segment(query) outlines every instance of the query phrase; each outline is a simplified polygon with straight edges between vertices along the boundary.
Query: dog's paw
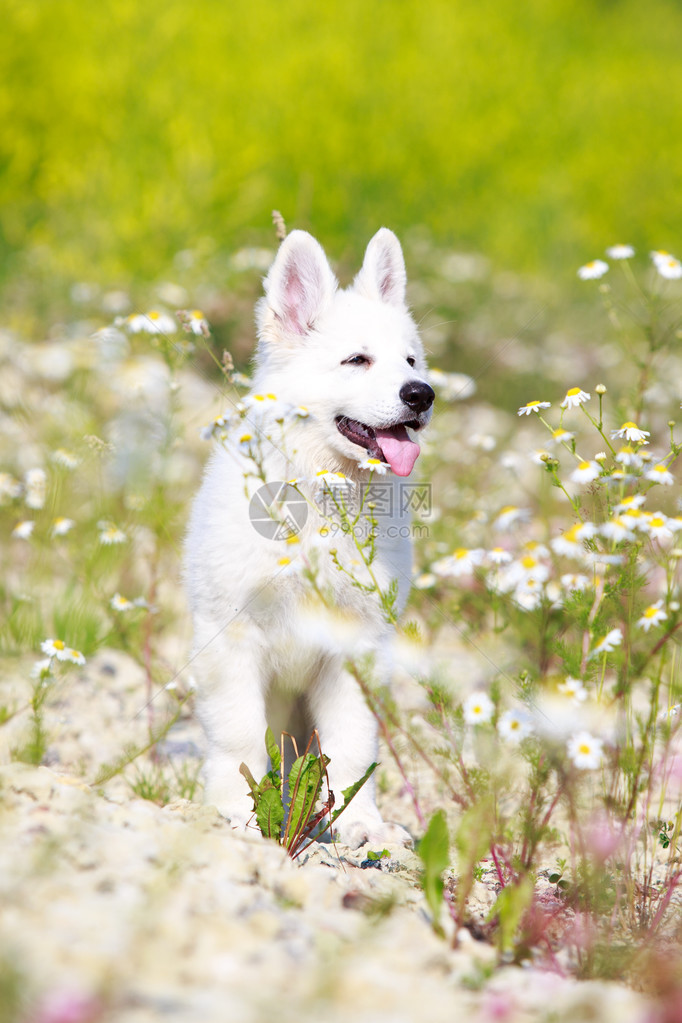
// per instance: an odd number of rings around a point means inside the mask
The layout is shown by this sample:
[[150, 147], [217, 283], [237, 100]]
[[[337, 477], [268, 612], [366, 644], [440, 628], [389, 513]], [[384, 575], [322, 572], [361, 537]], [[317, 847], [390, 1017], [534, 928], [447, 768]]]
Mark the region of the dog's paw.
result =
[[369, 843], [373, 848], [380, 849], [386, 846], [401, 846], [411, 848], [413, 844], [413, 840], [409, 833], [402, 827], [392, 822], [386, 822], [380, 820], [353, 820], [346, 822], [339, 820], [336, 830], [340, 842], [347, 845], [352, 849], [357, 849], [364, 845]]

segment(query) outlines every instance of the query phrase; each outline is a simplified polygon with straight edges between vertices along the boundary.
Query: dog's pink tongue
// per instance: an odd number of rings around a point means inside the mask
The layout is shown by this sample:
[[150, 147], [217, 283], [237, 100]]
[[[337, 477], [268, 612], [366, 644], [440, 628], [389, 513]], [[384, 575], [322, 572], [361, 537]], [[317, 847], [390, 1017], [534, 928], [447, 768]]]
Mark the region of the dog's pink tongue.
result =
[[404, 426], [399, 425], [390, 429], [375, 429], [377, 440], [385, 459], [390, 465], [393, 472], [399, 476], [408, 476], [412, 470], [420, 451], [419, 445], [410, 439]]

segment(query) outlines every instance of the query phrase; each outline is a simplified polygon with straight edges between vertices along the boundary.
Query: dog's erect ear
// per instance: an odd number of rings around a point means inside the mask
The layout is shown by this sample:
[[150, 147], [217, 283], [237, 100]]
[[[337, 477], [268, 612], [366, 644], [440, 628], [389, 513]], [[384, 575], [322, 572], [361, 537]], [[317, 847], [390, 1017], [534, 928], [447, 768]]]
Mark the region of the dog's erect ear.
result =
[[406, 272], [401, 246], [395, 234], [387, 228], [381, 228], [369, 242], [361, 269], [354, 281], [353, 286], [356, 291], [368, 298], [377, 299], [402, 308], [405, 304]]
[[294, 230], [282, 242], [275, 260], [264, 281], [266, 303], [289, 333], [303, 336], [313, 328], [320, 315], [328, 306], [338, 285], [321, 245], [306, 231]]

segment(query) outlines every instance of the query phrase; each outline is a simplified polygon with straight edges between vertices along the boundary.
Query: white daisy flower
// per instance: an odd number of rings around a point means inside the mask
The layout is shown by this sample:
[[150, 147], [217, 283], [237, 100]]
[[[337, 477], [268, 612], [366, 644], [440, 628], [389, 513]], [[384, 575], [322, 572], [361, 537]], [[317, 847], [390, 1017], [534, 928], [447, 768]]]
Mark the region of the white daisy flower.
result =
[[623, 636], [620, 628], [616, 627], [608, 632], [602, 639], [593, 649], [590, 654], [588, 659], [591, 659], [602, 654], [610, 653], [618, 646], [622, 643]]
[[629, 421], [622, 424], [620, 428], [611, 432], [612, 439], [619, 438], [623, 438], [632, 443], [649, 443], [646, 439], [650, 436], [650, 432], [642, 430], [633, 422]]
[[34, 468], [27, 471], [24, 478], [25, 496], [25, 502], [27, 506], [33, 509], [39, 509], [43, 508], [45, 501], [47, 481], [47, 476], [45, 472], [42, 468]]
[[[337, 488], [352, 490], [355, 485], [353, 481], [340, 472], [321, 470], [316, 472], [315, 479], [322, 488], [328, 487], [332, 489]], [[297, 482], [303, 482], [302, 479]]]
[[494, 704], [485, 692], [471, 694], [463, 704], [464, 718], [465, 722], [472, 725], [485, 724], [491, 721], [494, 710]]
[[646, 531], [646, 517], [648, 513], [643, 512], [640, 508], [630, 506], [619, 516], [626, 524], [630, 524], [631, 528], [638, 529], [642, 531]]
[[532, 611], [537, 609], [541, 605], [543, 597], [543, 583], [535, 578], [531, 577], [520, 582], [513, 593], [514, 602], [521, 608], [526, 611]]
[[177, 332], [177, 325], [175, 319], [167, 313], [156, 310], [152, 310], [142, 314], [134, 314], [128, 317], [125, 322], [127, 329], [132, 333], [165, 334], [173, 334]]
[[594, 737], [586, 731], [582, 731], [573, 735], [569, 740], [567, 746], [567, 752], [574, 765], [580, 769], [596, 769], [600, 766], [603, 759], [603, 743], [601, 739]]
[[566, 573], [561, 576], [560, 580], [563, 587], [569, 591], [583, 591], [589, 587], [590, 583], [590, 579], [583, 574], [577, 573]]
[[580, 462], [575, 470], [570, 474], [569, 479], [573, 482], [585, 484], [593, 481], [599, 477], [601, 473], [601, 468], [595, 460]]
[[6, 501], [15, 499], [20, 496], [22, 489], [21, 484], [9, 474], [2, 472], [0, 475], [0, 505], [6, 503]]
[[621, 447], [615, 457], [616, 461], [625, 466], [633, 468], [641, 468], [642, 464], [642, 458], [631, 446], [628, 445]]
[[622, 260], [632, 258], [635, 254], [635, 250], [631, 245], [623, 244], [617, 244], [606, 249], [606, 253], [611, 259], [618, 260]]
[[600, 534], [615, 543], [635, 538], [632, 529], [634, 522], [626, 520], [624, 516], [616, 516], [600, 526]]
[[584, 280], [601, 278], [608, 272], [609, 268], [607, 263], [599, 259], [595, 259], [580, 267], [577, 272], [580, 279]]
[[650, 481], [665, 485], [671, 485], [675, 482], [673, 476], [668, 469], [662, 462], [653, 466], [648, 467], [644, 473], [644, 478]]
[[100, 531], [99, 540], [104, 545], [114, 545], [121, 544], [127, 541], [127, 537], [125, 533], [117, 527], [114, 523], [102, 520], [98, 522], [98, 527]]
[[624, 497], [619, 504], [616, 505], [615, 510], [616, 513], [621, 513], [627, 511], [632, 508], [640, 509], [645, 501], [645, 495], [637, 494]]
[[63, 517], [58, 517], [54, 519], [52, 530], [52, 537], [65, 536], [75, 525], [75, 521], [71, 519]]
[[654, 250], [650, 252], [650, 256], [654, 264], [656, 265], [660, 262], [662, 262], [670, 258], [672, 254], [664, 250]]
[[202, 311], [198, 310], [184, 312], [183, 322], [193, 334], [208, 337], [210, 333], [210, 328], [207, 320]]
[[60, 448], [51, 453], [51, 459], [54, 463], [64, 468], [71, 470], [77, 468], [80, 463], [79, 459], [69, 451], [62, 448]]
[[540, 409], [545, 409], [551, 407], [551, 403], [538, 400], [532, 400], [525, 405], [519, 408], [517, 413], [519, 416], [526, 415], [530, 415], [531, 412], [539, 413]]
[[542, 466], [546, 464], [547, 460], [552, 457], [546, 449], [537, 449], [531, 453], [529, 457], [534, 464]]
[[489, 561], [496, 565], [504, 565], [510, 563], [512, 559], [512, 556], [510, 552], [500, 547], [496, 547], [486, 552], [486, 555]]
[[673, 532], [670, 527], [668, 518], [659, 512], [645, 516], [641, 527], [643, 532], [645, 532], [653, 539], [663, 542], [670, 542], [673, 538]]
[[476, 390], [476, 384], [470, 376], [462, 373], [449, 373], [432, 367], [428, 373], [428, 382], [439, 391], [439, 396], [447, 401], [463, 400], [472, 396]]
[[527, 509], [523, 509], [515, 506], [505, 506], [499, 512], [493, 523], [494, 528], [501, 531], [507, 530], [519, 524], [519, 523], [528, 521], [530, 517], [530, 513]]
[[16, 525], [12, 531], [12, 536], [21, 539], [29, 539], [32, 534], [36, 524], [30, 520], [23, 520]]
[[524, 553], [530, 555], [535, 558], [540, 559], [548, 557], [549, 551], [545, 545], [535, 540], [530, 540], [523, 544], [522, 550]]
[[423, 590], [433, 587], [437, 583], [437, 578], [435, 574], [431, 572], [423, 572], [413, 581], [413, 586], [418, 589]]
[[116, 592], [110, 601], [110, 606], [113, 610], [120, 611], [125, 611], [129, 610], [135, 606], [132, 601], [124, 597], [120, 593]]
[[667, 256], [666, 258], [656, 261], [655, 264], [656, 269], [661, 276], [667, 279], [678, 279], [682, 277], [682, 264], [678, 259], [673, 256]]
[[667, 619], [667, 613], [662, 609], [663, 601], [660, 600], [646, 608], [642, 615], [638, 620], [636, 624], [647, 632], [651, 629]]
[[498, 723], [498, 732], [502, 738], [513, 743], [517, 743], [531, 734], [533, 730], [532, 725], [531, 717], [526, 711], [518, 709], [512, 709], [505, 712], [501, 717]]
[[86, 664], [84, 656], [80, 651], [70, 648], [60, 639], [47, 639], [41, 643], [41, 650], [51, 658], [55, 657], [60, 661], [64, 662], [66, 661], [81, 665]]
[[564, 682], [560, 683], [557, 688], [563, 694], [569, 697], [578, 704], [583, 702], [587, 699], [588, 693], [581, 680], [571, 677], [567, 677]]
[[566, 409], [578, 407], [590, 399], [590, 394], [582, 390], [578, 387], [573, 387], [568, 390], [563, 400], [560, 404], [560, 407]]
[[560, 427], [552, 431], [552, 439], [555, 444], [564, 444], [574, 439], [576, 435]]
[[51, 673], [52, 657], [47, 657], [49, 658], [42, 659], [36, 662], [31, 670], [31, 677], [34, 679], [46, 679]]
[[269, 392], [265, 393], [254, 393], [244, 396], [242, 403], [246, 409], [254, 409], [258, 410], [266, 408], [275, 404], [278, 400], [275, 394]]
[[369, 456], [358, 462], [359, 468], [369, 470], [381, 475], [386, 474], [390, 469], [390, 465], [376, 458]]
[[64, 657], [59, 659], [79, 665], [83, 665], [87, 662], [84, 656], [80, 651], [71, 648], [67, 648]]
[[556, 554], [562, 554], [568, 556], [581, 556], [584, 552], [582, 541], [590, 538], [594, 536], [597, 530], [595, 525], [589, 522], [583, 523], [578, 522], [565, 531], [559, 536], [550, 541], [550, 545]]
[[474, 549], [458, 548], [450, 555], [436, 562], [432, 566], [433, 572], [440, 577], [455, 578], [471, 574], [476, 566], [480, 564], [484, 555], [484, 550], [479, 548]]

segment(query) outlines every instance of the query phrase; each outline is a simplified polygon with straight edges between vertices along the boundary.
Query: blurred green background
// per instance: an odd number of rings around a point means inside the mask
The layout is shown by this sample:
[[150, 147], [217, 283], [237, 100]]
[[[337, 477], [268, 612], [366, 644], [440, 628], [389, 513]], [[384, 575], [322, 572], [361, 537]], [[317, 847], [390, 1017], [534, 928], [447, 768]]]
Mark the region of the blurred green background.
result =
[[311, 228], [335, 258], [357, 258], [360, 247], [381, 223], [401, 232], [422, 224], [438, 244], [484, 253], [498, 266], [550, 274], [569, 271], [617, 240], [678, 251], [681, 230], [680, 173], [682, 166], [682, 7], [671, 0], [567, 0], [347, 0], [317, 4], [300, 0], [5, 0], [0, 45], [1, 86], [0, 179], [0, 288], [29, 280], [91, 280], [111, 284], [158, 279], [171, 266], [174, 254], [208, 237], [220, 248], [273, 239], [269, 211], [281, 208], [289, 225]]

